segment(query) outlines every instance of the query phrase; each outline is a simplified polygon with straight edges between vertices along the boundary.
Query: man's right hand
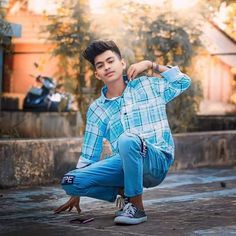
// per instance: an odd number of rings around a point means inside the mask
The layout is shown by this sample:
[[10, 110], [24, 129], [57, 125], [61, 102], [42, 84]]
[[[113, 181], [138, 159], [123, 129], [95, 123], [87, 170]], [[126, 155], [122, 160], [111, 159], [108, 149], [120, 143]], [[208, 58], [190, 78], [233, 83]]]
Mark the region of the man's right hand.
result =
[[54, 211], [55, 214], [58, 214], [62, 212], [62, 211], [66, 211], [68, 208], [68, 211], [71, 211], [73, 208], [74, 206], [77, 210], [78, 214], [81, 212], [80, 205], [80, 197], [71, 197], [68, 201], [56, 209]]
[[127, 71], [128, 78], [129, 80], [133, 80], [137, 75], [143, 72], [148, 69], [151, 69], [153, 63], [151, 61], [145, 60], [131, 65], [130, 66]]

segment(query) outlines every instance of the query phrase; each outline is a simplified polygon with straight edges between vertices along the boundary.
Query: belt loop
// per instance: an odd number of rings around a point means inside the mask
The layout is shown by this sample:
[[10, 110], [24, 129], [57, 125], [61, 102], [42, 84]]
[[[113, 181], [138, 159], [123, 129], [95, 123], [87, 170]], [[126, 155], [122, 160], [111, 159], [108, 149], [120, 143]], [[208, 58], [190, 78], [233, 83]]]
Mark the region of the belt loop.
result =
[[144, 157], [146, 157], [147, 150], [147, 146], [145, 140], [139, 136], [138, 137], [140, 138], [141, 142], [141, 155]]

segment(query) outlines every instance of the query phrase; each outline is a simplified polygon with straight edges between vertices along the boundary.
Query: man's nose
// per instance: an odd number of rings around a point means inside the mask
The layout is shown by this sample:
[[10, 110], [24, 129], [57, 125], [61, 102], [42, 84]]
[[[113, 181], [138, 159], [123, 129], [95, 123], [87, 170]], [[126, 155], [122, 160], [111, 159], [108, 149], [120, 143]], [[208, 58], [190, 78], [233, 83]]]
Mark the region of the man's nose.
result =
[[105, 70], [111, 69], [110, 68], [110, 67], [109, 63], [105, 63]]

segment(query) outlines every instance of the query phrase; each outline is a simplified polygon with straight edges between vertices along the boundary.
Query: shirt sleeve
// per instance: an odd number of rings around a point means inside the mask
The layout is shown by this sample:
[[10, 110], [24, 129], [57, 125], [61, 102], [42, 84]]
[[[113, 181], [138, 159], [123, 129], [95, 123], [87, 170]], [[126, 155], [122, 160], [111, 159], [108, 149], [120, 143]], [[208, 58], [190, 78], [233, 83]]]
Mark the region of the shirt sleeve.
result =
[[84, 138], [82, 146], [82, 152], [76, 167], [78, 168], [82, 168], [92, 163], [99, 161], [102, 152], [103, 144], [103, 137], [104, 139], [103, 131], [102, 127], [99, 127], [98, 122], [93, 121], [93, 115], [90, 114], [93, 113], [89, 110], [87, 114], [87, 122], [85, 130]]
[[163, 78], [159, 79], [162, 81], [162, 95], [165, 102], [166, 103], [170, 102], [172, 100], [179, 95], [189, 88], [189, 87], [191, 83], [191, 79], [185, 74], [181, 72], [178, 66], [176, 66], [160, 74]]

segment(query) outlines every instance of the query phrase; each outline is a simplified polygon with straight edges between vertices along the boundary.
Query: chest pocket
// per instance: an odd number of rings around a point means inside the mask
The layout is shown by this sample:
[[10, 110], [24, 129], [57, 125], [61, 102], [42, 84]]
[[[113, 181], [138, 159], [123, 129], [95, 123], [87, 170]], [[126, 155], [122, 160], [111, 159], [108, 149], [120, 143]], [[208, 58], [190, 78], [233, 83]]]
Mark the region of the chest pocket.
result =
[[143, 130], [147, 130], [151, 131], [154, 130], [154, 124], [161, 122], [166, 119], [165, 118], [165, 106], [163, 103], [162, 99], [159, 97], [152, 97], [154, 98], [150, 98], [143, 100], [136, 100], [132, 103], [124, 105], [124, 109], [123, 113], [125, 114], [124, 119], [125, 119], [126, 127], [128, 127], [131, 129], [135, 128], [139, 130], [139, 131]]
[[145, 87], [141, 87], [136, 90], [133, 97], [134, 97], [133, 101], [131, 102], [133, 103], [131, 107], [132, 107], [133, 112], [137, 111], [142, 113], [143, 112], [147, 112], [151, 115], [158, 112], [160, 107], [161, 107], [165, 104], [160, 94], [156, 94], [156, 91], [152, 90], [149, 86], [146, 90]]
[[159, 85], [153, 82], [158, 82], [156, 81], [150, 81], [149, 79], [145, 78], [138, 83], [134, 92], [133, 95], [136, 101], [137, 102], [141, 102], [156, 98], [160, 97], [161, 100], [160, 88], [159, 90]]

